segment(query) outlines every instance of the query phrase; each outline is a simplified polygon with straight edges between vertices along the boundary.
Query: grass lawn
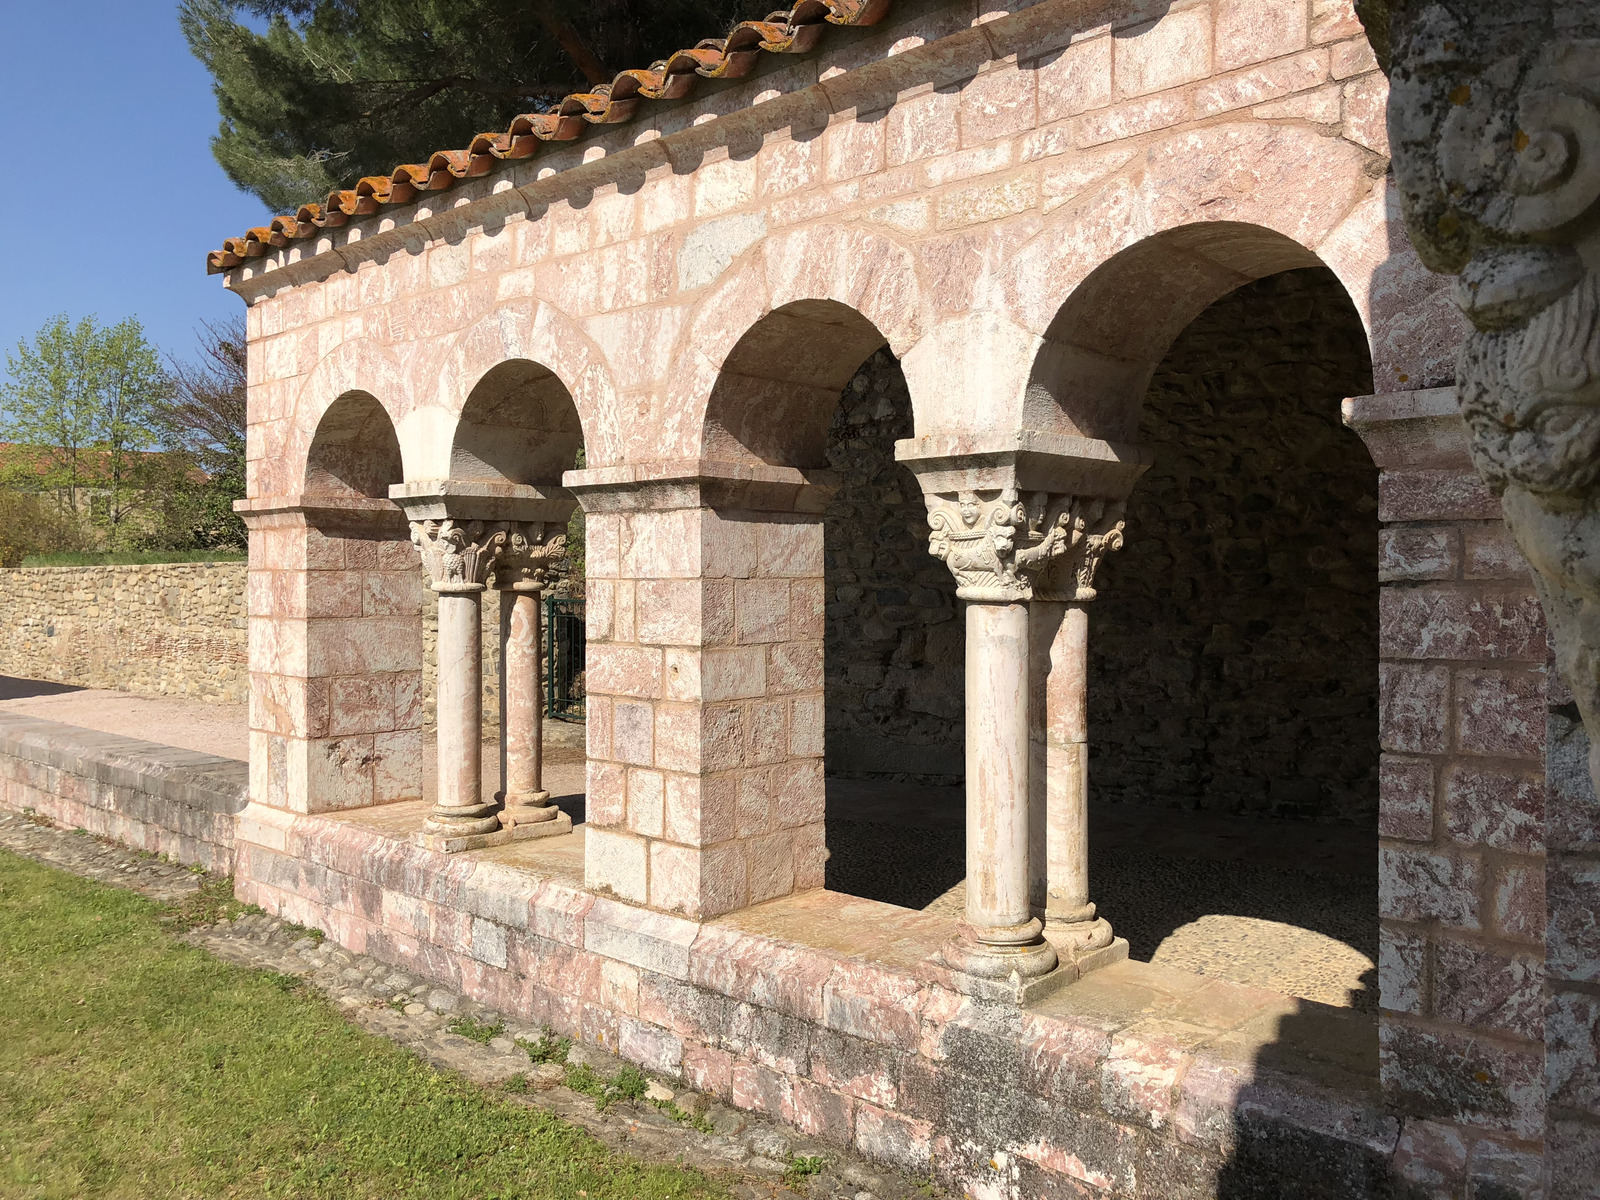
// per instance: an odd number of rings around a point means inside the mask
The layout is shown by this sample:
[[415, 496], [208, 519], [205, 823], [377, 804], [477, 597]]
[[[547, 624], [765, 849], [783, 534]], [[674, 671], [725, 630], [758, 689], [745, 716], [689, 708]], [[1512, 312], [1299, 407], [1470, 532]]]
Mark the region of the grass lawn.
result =
[[124, 1197], [151, 1200], [185, 1197], [571, 1198], [645, 1200], [723, 1196], [722, 1187], [697, 1172], [631, 1162], [554, 1117], [435, 1071], [385, 1040], [365, 1034], [288, 978], [232, 967], [174, 939], [162, 926], [163, 907], [130, 892], [96, 884], [0, 850], [0, 1197]]

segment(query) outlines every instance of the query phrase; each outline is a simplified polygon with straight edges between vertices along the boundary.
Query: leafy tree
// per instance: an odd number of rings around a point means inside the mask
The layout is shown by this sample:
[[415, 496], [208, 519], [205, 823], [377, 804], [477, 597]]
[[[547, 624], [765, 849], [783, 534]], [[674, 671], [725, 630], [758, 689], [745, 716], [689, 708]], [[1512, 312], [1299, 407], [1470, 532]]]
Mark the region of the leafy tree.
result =
[[162, 491], [164, 501], [163, 538], [172, 549], [244, 548], [247, 542], [245, 527], [231, 505], [245, 496], [245, 457], [247, 414], [246, 320], [240, 315], [218, 324], [204, 323], [200, 336], [201, 352], [197, 362], [171, 362], [169, 395], [157, 408], [156, 419], [169, 448], [169, 479]]
[[41, 466], [39, 486], [66, 491], [70, 511], [75, 515], [80, 511], [80, 490], [89, 485], [95, 489], [90, 511], [107, 529], [110, 549], [117, 549], [126, 532], [129, 517], [143, 499], [132, 478], [140, 465], [139, 455], [159, 437], [153, 414], [167, 391], [167, 378], [135, 317], [111, 326], [101, 326], [92, 315], [73, 325], [63, 313], [46, 323], [31, 344], [19, 342], [15, 353], [6, 355], [10, 381], [0, 388], [0, 434], [33, 447]]
[[180, 25], [190, 47], [211, 73], [222, 119], [212, 152], [232, 181], [281, 212], [440, 149], [462, 148], [479, 132], [504, 130], [517, 113], [540, 110], [566, 93], [611, 80], [619, 69], [642, 66], [726, 27], [740, 0], [181, 0]]
[[81, 550], [83, 546], [82, 533], [76, 521], [42, 502], [38, 494], [0, 485], [0, 567], [18, 567], [28, 554]]

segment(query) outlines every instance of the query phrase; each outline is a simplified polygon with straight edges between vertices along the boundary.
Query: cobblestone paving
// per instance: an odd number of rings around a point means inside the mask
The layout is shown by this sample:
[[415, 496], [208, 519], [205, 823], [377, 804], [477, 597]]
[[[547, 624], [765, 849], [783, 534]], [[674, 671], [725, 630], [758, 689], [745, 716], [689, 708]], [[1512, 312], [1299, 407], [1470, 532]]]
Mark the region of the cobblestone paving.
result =
[[[497, 1088], [514, 1101], [543, 1108], [586, 1130], [607, 1146], [644, 1160], [678, 1162], [732, 1179], [731, 1192], [742, 1200], [808, 1196], [816, 1200], [909, 1200], [927, 1188], [846, 1153], [661, 1078], [650, 1078], [645, 1098], [602, 1101], [589, 1093], [616, 1081], [626, 1065], [620, 1059], [585, 1045], [567, 1047], [565, 1063], [536, 1062], [520, 1043], [538, 1044], [545, 1031], [488, 1009], [463, 996], [365, 956], [355, 956], [305, 931], [255, 911], [193, 929], [184, 939], [233, 964], [300, 977], [363, 1029], [407, 1047], [437, 1069], [454, 1071], [483, 1086]], [[55, 829], [24, 815], [0, 812], [0, 848], [171, 904], [200, 890], [207, 876], [84, 834]], [[585, 1065], [601, 1082], [589, 1080], [587, 1092], [566, 1086], [569, 1079], [584, 1087]], [[451, 1029], [475, 1032], [484, 1042]]]
[[[1376, 1012], [1377, 888], [1375, 868], [1370, 876], [1293, 869], [1245, 861], [1213, 860], [1100, 848], [1090, 841], [1091, 896], [1118, 934], [1129, 939], [1132, 958], [1334, 1005]], [[965, 860], [961, 830], [840, 820], [829, 824], [828, 888], [950, 916], [960, 916], [965, 905]]]

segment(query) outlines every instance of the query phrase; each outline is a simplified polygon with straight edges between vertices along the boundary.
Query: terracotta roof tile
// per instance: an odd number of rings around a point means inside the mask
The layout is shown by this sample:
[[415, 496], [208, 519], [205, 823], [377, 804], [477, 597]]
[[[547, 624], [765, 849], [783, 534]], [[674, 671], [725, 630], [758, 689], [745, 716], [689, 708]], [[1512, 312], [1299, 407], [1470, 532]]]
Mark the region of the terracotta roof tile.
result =
[[364, 176], [353, 188], [330, 193], [323, 204], [305, 204], [295, 214], [275, 217], [269, 225], [250, 229], [241, 237], [230, 238], [207, 256], [208, 273], [221, 273], [274, 248], [378, 211], [382, 205], [409, 203], [422, 192], [448, 189], [458, 180], [488, 174], [500, 160], [530, 158], [542, 142], [575, 140], [589, 124], [618, 123], [634, 117], [641, 100], [676, 100], [690, 93], [696, 78], [739, 78], [751, 71], [762, 53], [804, 53], [816, 47], [827, 25], [862, 26], [875, 24], [887, 12], [891, 0], [801, 0], [793, 9], [773, 13], [763, 20], [740, 22], [726, 38], [705, 40], [642, 69], [624, 70], [610, 83], [564, 97], [548, 111], [517, 115], [506, 132], [477, 134], [466, 149], [435, 151], [426, 162], [398, 166], [387, 176]]

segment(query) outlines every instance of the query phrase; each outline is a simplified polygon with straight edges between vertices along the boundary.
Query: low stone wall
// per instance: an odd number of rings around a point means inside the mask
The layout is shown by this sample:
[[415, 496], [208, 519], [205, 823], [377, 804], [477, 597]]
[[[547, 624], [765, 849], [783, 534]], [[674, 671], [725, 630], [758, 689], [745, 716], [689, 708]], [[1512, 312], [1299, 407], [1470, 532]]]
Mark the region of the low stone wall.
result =
[[[494, 861], [439, 855], [345, 818], [297, 815], [252, 804], [240, 815], [236, 894], [283, 919], [318, 927], [343, 946], [437, 981], [507, 1015], [552, 1028], [880, 1162], [940, 1181], [962, 1194], [1000, 1198], [1102, 1196], [1109, 1200], [1211, 1200], [1242, 1196], [1393, 1197], [1390, 1161], [1400, 1143], [1401, 1127], [1385, 1110], [1371, 1073], [1350, 1071], [1334, 1048], [1323, 1065], [1297, 1065], [1294, 1026], [1329, 1019], [1318, 1004], [1272, 1009], [1267, 992], [1126, 963], [1142, 982], [1109, 993], [1104, 972], [1025, 1012], [969, 999], [951, 990], [949, 972], [925, 953], [955, 922], [905, 910], [819, 893], [782, 919], [764, 908], [703, 923], [637, 908], [589, 891], [571, 879]], [[851, 942], [866, 924], [878, 940], [857, 954], [796, 943], [781, 932], [826, 925], [828, 947]], [[1252, 1053], [1243, 1027], [1256, 1016], [1276, 1023], [1277, 1042]], [[1200, 1028], [1222, 1014], [1236, 1031]], [[1300, 1188], [1312, 1168], [1320, 1188]], [[1345, 1023], [1371, 1020], [1327, 1010]]]
[[232, 870], [236, 817], [248, 800], [247, 763], [20, 715], [0, 714], [0, 808], [15, 811], [31, 810], [60, 827], [82, 829], [141, 850], [224, 873]]
[[0, 569], [0, 674], [153, 695], [170, 695], [245, 703], [248, 697], [245, 562]]

